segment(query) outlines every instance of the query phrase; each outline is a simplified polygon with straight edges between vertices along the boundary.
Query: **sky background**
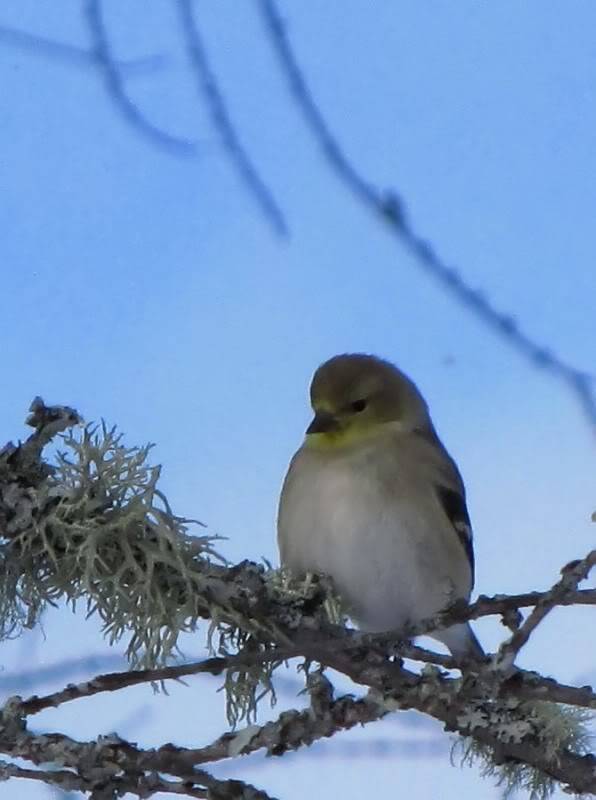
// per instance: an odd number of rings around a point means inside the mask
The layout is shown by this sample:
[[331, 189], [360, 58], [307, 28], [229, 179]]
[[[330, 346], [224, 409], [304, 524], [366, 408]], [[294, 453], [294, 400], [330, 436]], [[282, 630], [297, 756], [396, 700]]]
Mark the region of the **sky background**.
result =
[[[153, 459], [163, 465], [163, 488], [176, 512], [202, 521], [229, 540], [221, 548], [230, 559], [277, 559], [274, 532], [277, 497], [285, 470], [309, 420], [307, 386], [316, 365], [337, 352], [366, 351], [390, 358], [414, 378], [428, 399], [438, 430], [464, 474], [475, 531], [478, 594], [547, 588], [567, 561], [585, 554], [594, 542], [596, 441], [574, 397], [548, 373], [536, 370], [439, 287], [331, 174], [289, 95], [255, 3], [229, 0], [195, 5], [203, 37], [241, 138], [288, 218], [291, 236], [277, 238], [241, 184], [218, 140], [189, 64], [174, 0], [104, 2], [111, 45], [121, 60], [160, 55], [158, 66], [127, 73], [128, 95], [157, 127], [197, 143], [195, 156], [180, 156], [157, 146], [123, 119], [93, 62], [54, 55], [15, 39], [15, 30], [85, 49], [92, 44], [81, 1], [3, 0], [0, 10], [0, 183], [0, 269], [2, 277], [2, 442], [27, 435], [22, 422], [33, 397], [75, 406], [87, 419], [119, 424], [128, 444], [156, 443]], [[526, 331], [580, 368], [594, 370], [596, 348], [594, 211], [596, 207], [596, 5], [588, 0], [438, 1], [385, 3], [339, 0], [308, 4], [287, 0], [281, 4], [294, 45], [320, 104], [351, 158], [376, 186], [396, 189], [405, 198], [413, 224], [466, 279], [519, 321]], [[255, 756], [218, 767], [215, 773], [243, 778], [286, 800], [335, 794], [349, 800], [368, 795], [373, 780], [381, 796], [495, 798], [500, 793], [473, 770], [449, 766], [449, 740], [435, 725], [411, 714], [398, 716], [274, 761]], [[154, 698], [148, 686], [46, 712], [34, 720], [38, 730], [64, 730], [81, 739], [114, 731], [147, 746], [169, 741], [199, 747], [226, 730], [224, 702], [216, 681], [202, 676]], [[0, 685], [4, 694], [45, 691], [123, 665], [92, 624], [63, 610], [46, 616], [44, 630], [2, 645]], [[556, 611], [525, 647], [519, 663], [567, 681], [594, 682], [596, 667], [589, 609]], [[17, 782], [0, 784], [0, 798], [48, 798], [50, 790]], [[263, 709], [261, 721], [296, 703], [297, 677], [288, 671], [276, 710]], [[502, 635], [498, 623], [484, 620], [476, 629], [486, 648], [495, 647]], [[203, 655], [203, 637], [188, 642], [188, 654]], [[72, 669], [65, 662], [91, 656], [91, 661]]]

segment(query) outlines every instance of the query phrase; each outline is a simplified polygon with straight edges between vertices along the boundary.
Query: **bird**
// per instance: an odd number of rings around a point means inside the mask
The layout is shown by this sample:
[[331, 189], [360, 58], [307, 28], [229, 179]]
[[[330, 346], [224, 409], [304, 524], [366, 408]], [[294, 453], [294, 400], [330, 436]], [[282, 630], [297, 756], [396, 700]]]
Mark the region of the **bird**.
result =
[[[414, 382], [390, 361], [366, 353], [345, 353], [330, 358], [316, 369], [309, 390], [314, 416], [306, 431], [304, 441], [291, 460], [280, 495], [277, 520], [278, 544], [282, 566], [298, 577], [321, 572], [331, 577], [346, 613], [363, 632], [382, 632], [403, 629], [435, 615], [459, 599], [468, 601], [474, 584], [474, 557], [472, 532], [463, 480], [456, 465], [436, 433], [426, 402]], [[482, 659], [485, 653], [467, 621], [428, 634], [446, 646], [455, 659]]]

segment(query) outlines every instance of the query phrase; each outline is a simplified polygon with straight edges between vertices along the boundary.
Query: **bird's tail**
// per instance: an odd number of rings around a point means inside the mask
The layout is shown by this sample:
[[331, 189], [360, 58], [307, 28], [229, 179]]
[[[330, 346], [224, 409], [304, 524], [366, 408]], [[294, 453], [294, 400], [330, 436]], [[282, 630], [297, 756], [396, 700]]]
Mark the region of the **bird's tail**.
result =
[[479, 660], [485, 658], [485, 653], [469, 623], [461, 623], [433, 633], [432, 635], [447, 646], [454, 657], [458, 659], [475, 659]]

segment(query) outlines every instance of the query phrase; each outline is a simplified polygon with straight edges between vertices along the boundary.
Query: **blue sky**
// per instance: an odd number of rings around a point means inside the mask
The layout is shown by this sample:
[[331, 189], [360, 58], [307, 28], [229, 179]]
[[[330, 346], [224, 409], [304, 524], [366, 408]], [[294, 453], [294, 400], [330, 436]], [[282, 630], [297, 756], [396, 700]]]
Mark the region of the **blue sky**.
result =
[[[172, 0], [104, 2], [114, 52], [123, 59], [163, 55], [159, 68], [138, 71], [125, 81], [130, 96], [154, 124], [197, 143], [196, 157], [175, 157], [139, 135], [119, 114], [96, 69], [17, 46], [1, 29], [16, 29], [86, 48], [90, 41], [80, 3], [3, 0], [0, 12], [0, 82], [2, 88], [0, 243], [3, 297], [0, 328], [4, 382], [0, 439], [24, 436], [22, 421], [33, 395], [76, 406], [86, 418], [117, 423], [130, 443], [156, 442], [155, 459], [164, 465], [164, 488], [176, 510], [229, 537], [224, 549], [230, 559], [276, 557], [273, 522], [281, 479], [309, 418], [306, 389], [315, 366], [335, 352], [370, 351], [394, 360], [417, 381], [429, 401], [437, 427], [464, 474], [476, 532], [477, 592], [520, 591], [552, 584], [561, 566], [592, 547], [596, 442], [573, 397], [548, 374], [534, 369], [441, 290], [345, 190], [328, 169], [287, 93], [255, 3], [227, 0], [196, 5], [204, 39], [241, 137], [287, 216], [292, 236], [280, 241], [268, 227], [230, 165], [196, 89]], [[346, 0], [307, 4], [289, 0], [281, 4], [293, 42], [320, 103], [350, 156], [377, 186], [398, 189], [415, 225], [462, 274], [533, 335], [580, 368], [594, 369], [596, 350], [594, 210], [596, 206], [596, 55], [593, 44], [596, 6], [587, 0], [559, 4], [550, 0], [370, 3]], [[446, 756], [370, 758], [367, 741], [441, 740], [435, 728], [396, 721], [350, 734], [277, 763], [257, 758], [218, 769], [247, 779], [288, 800], [333, 791], [354, 799], [367, 790], [372, 770], [388, 791], [431, 798], [439, 781], [443, 798], [497, 794], [472, 771], [451, 769]], [[111, 699], [39, 718], [39, 727], [67, 726], [80, 737], [114, 730], [149, 745], [165, 739], [203, 744], [225, 728], [222, 696], [203, 678], [155, 699], [146, 688], [130, 693], [130, 709]], [[586, 612], [561, 610], [535, 636], [520, 661], [569, 681], [594, 674], [594, 656], [585, 642]], [[62, 612], [46, 619], [46, 635], [3, 646], [5, 673], [17, 671], [24, 658], [46, 666], [74, 654], [109, 652], [93, 627]], [[487, 621], [477, 628], [487, 647], [499, 642], [499, 625]], [[18, 796], [40, 798], [40, 789], [22, 784]], [[15, 786], [0, 783], [0, 797], [14, 797]], [[349, 742], [358, 743], [358, 756], [345, 756]]]

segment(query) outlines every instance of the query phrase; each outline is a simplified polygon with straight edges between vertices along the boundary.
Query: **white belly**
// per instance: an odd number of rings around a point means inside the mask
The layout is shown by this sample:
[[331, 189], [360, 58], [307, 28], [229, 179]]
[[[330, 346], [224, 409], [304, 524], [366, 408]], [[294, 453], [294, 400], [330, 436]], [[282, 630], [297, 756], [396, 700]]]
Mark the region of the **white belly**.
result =
[[452, 559], [448, 558], [450, 545], [461, 547], [453, 530], [437, 530], [437, 513], [425, 513], [426, 504], [413, 501], [410, 489], [396, 473], [390, 493], [367, 458], [356, 464], [351, 461], [329, 463], [304, 452], [308, 468], [302, 469], [303, 464], [294, 464], [286, 484], [280, 505], [278, 525], [282, 562], [296, 573], [323, 572], [331, 576], [352, 617], [363, 629], [376, 631], [396, 628], [432, 615], [458, 597], [467, 597], [470, 588], [465, 571], [457, 570], [453, 575]]

